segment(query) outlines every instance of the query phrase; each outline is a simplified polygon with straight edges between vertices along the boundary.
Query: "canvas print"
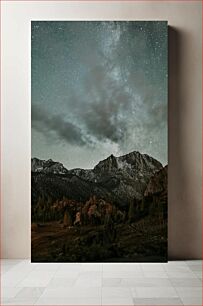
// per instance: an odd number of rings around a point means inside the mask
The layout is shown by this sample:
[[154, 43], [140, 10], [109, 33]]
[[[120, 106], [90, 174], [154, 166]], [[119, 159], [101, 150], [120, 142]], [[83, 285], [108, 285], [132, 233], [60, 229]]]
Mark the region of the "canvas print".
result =
[[32, 21], [31, 26], [31, 113], [32, 127], [31, 186], [31, 254], [32, 262], [167, 262], [167, 128], [168, 40], [167, 21]]

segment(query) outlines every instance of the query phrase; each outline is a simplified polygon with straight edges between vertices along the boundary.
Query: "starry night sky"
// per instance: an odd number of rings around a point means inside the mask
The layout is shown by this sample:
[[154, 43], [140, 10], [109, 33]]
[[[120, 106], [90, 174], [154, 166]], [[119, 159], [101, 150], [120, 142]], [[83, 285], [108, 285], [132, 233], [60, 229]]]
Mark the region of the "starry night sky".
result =
[[32, 112], [32, 157], [37, 157], [41, 159], [52, 159], [63, 163], [68, 169], [75, 168], [92, 168], [101, 160], [112, 154], [119, 156], [135, 150], [149, 155], [157, 159], [165, 165], [167, 161], [167, 86], [168, 82], [167, 37], [167, 22], [162, 21], [148, 22], [133, 21], [123, 22], [108, 21], [104, 22], [70, 21], [33, 21], [31, 27], [32, 44], [31, 65], [32, 82], [31, 86]]

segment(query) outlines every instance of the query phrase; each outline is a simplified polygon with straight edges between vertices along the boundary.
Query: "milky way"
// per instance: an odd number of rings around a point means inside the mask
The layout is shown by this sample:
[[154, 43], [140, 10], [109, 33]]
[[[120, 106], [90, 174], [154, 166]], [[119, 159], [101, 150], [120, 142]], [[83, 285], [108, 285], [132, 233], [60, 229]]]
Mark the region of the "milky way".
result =
[[162, 21], [156, 22], [88, 22], [34, 21], [32, 26], [32, 155], [44, 159], [52, 158], [63, 163], [68, 168], [91, 168], [99, 161], [112, 154], [119, 156], [135, 150], [150, 155], [165, 164], [167, 163], [167, 84], [168, 80], [167, 53], [167, 22]]

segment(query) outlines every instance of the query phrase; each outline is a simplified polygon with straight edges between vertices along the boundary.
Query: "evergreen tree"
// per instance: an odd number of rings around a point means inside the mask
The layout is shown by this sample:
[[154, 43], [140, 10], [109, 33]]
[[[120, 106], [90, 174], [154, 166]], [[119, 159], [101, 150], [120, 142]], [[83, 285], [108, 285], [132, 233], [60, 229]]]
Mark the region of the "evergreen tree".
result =
[[67, 210], [66, 210], [64, 214], [63, 223], [64, 227], [72, 226], [71, 225], [71, 219], [70, 215]]

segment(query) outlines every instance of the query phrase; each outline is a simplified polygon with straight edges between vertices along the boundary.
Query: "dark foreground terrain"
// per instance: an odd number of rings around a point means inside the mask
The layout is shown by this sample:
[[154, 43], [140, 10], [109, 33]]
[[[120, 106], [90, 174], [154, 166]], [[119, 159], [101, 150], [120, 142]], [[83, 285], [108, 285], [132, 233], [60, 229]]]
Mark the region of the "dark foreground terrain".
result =
[[135, 151], [123, 156], [116, 157], [112, 155], [100, 162], [92, 170], [76, 169], [68, 170], [61, 164], [52, 160], [44, 161], [36, 158], [32, 159], [32, 205], [31, 209], [32, 215], [32, 262], [150, 262], [167, 262], [167, 166], [163, 167], [158, 161], [147, 155]]
[[85, 226], [65, 228], [58, 222], [49, 222], [39, 225], [32, 223], [32, 261], [35, 262], [146, 262], [163, 262], [167, 261], [167, 224], [163, 222], [160, 223], [157, 219], [152, 219], [146, 218], [137, 222], [129, 224], [118, 224], [107, 229], [104, 225], [98, 225], [97, 227], [89, 225]]

